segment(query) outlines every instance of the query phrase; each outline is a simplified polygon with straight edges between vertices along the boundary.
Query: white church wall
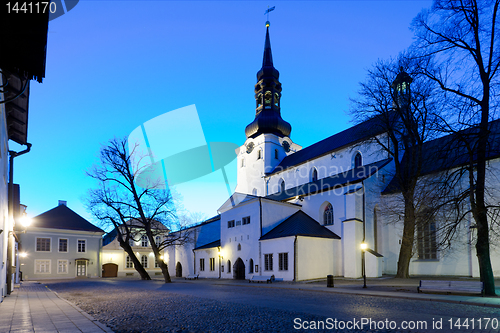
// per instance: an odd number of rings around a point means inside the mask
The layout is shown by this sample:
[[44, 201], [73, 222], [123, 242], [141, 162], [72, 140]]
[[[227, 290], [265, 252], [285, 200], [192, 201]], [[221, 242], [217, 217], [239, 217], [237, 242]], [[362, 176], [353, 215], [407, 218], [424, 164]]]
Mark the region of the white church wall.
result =
[[[289, 236], [291, 237], [286, 237], [268, 240], [261, 241], [261, 257], [259, 269], [259, 273], [255, 273], [255, 275], [262, 275], [266, 276], [273, 275], [277, 278], [281, 278], [285, 281], [293, 281], [294, 277], [294, 236]], [[288, 253], [288, 270], [280, 270], [279, 263], [279, 253]], [[272, 270], [266, 270], [265, 263], [265, 254], [273, 254], [273, 265]]]
[[[195, 260], [194, 260], [196, 267], [196, 274], [199, 274], [199, 278], [219, 278], [219, 269], [220, 265], [218, 248], [217, 247], [213, 248], [194, 250], [194, 254]], [[212, 267], [210, 264], [210, 259], [213, 259], [214, 264]]]
[[324, 278], [328, 275], [336, 275], [336, 271], [335, 269], [337, 260], [336, 256], [338, 249], [337, 243], [341, 241], [326, 238], [308, 237], [298, 236], [297, 239], [297, 281]]
[[262, 202], [262, 235], [264, 235], [282, 222], [287, 218], [295, 213], [300, 210], [300, 206], [284, 203], [273, 201], [265, 200], [265, 198]]
[[[253, 258], [254, 262], [258, 259], [258, 240], [260, 237], [260, 215], [259, 200], [255, 199], [238, 205], [232, 209], [226, 211], [221, 214], [221, 245], [223, 253], [223, 259], [224, 271], [221, 278], [233, 278], [232, 270], [228, 273], [227, 264], [230, 260], [232, 267], [238, 258], [242, 259], [245, 266], [245, 273], [248, 274], [249, 270], [249, 260]], [[243, 217], [250, 217], [250, 224], [243, 224]], [[234, 227], [228, 228], [228, 221], [234, 221]]]
[[307, 183], [311, 181], [311, 171], [314, 167], [318, 172], [318, 179], [332, 176], [349, 170], [354, 167], [354, 156], [359, 152], [362, 156], [363, 165], [365, 165], [387, 158], [387, 153], [381, 153], [377, 145], [373, 143], [359, 144], [341, 148], [327, 154], [281, 172], [276, 173], [269, 177], [268, 192], [270, 194], [280, 192], [280, 182], [282, 178], [286, 183], [285, 189], [292, 188]]

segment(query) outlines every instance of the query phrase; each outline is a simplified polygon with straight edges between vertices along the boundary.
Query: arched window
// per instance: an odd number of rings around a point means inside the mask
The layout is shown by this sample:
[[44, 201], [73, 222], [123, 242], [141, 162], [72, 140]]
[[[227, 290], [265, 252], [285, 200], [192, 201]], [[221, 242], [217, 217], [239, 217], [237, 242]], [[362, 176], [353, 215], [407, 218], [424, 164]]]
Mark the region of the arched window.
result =
[[323, 217], [323, 221], [324, 225], [333, 225], [334, 222], [333, 221], [334, 216], [333, 215], [333, 208], [331, 204], [329, 203], [328, 203], [324, 210]]
[[285, 190], [285, 185], [286, 185], [284, 180], [282, 178], [280, 181], [280, 192], [284, 192]]
[[145, 235], [144, 234], [141, 238], [141, 246], [144, 247], [148, 247], [148, 237]]
[[156, 236], [155, 239], [155, 243], [157, 247], [159, 247], [161, 243], [161, 238], [160, 236]]
[[256, 196], [257, 194], [257, 190], [255, 187], [252, 191], [252, 195]]
[[231, 262], [229, 259], [227, 262], [227, 270], [229, 274], [231, 271]]
[[241, 244], [238, 244], [237, 249], [239, 251], [241, 251]]
[[253, 259], [250, 259], [249, 262], [249, 273], [253, 273], [254, 272], [253, 269], [254, 264], [253, 263]]
[[318, 180], [318, 173], [316, 168], [313, 168], [311, 174], [311, 182], [314, 182]]
[[148, 256], [146, 255], [142, 255], [141, 258], [141, 263], [144, 268], [147, 268], [148, 266]]
[[260, 159], [262, 159], [262, 150], [259, 149], [257, 152], [257, 157], [258, 161]]
[[279, 157], [278, 151], [276, 148], [274, 152], [275, 152], [275, 159], [278, 159]]
[[358, 152], [357, 152], [354, 158], [354, 166], [355, 168], [358, 167], [362, 166], [362, 157], [360, 153]]

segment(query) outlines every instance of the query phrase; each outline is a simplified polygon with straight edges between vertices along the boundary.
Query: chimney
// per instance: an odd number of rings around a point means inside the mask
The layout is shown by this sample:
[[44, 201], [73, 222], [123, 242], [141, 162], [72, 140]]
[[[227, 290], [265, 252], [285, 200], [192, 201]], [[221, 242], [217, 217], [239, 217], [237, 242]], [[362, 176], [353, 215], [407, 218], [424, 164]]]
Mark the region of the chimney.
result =
[[67, 201], [63, 200], [59, 200], [58, 202], [58, 206], [65, 205], [63, 206], [67, 206]]

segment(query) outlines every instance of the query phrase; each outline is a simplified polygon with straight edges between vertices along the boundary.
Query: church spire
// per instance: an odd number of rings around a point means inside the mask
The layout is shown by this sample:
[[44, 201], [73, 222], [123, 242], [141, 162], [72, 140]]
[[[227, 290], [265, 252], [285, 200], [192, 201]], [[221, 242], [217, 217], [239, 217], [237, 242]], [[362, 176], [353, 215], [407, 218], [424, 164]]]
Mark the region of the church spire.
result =
[[269, 33], [269, 20], [266, 24], [266, 35], [262, 67], [257, 73], [257, 84], [255, 85], [256, 115], [254, 121], [246, 127], [245, 132], [247, 138], [254, 138], [261, 134], [266, 133], [274, 134], [281, 137], [290, 136], [291, 129], [291, 125], [282, 119], [280, 114], [281, 84], [279, 81], [279, 71], [274, 68]]

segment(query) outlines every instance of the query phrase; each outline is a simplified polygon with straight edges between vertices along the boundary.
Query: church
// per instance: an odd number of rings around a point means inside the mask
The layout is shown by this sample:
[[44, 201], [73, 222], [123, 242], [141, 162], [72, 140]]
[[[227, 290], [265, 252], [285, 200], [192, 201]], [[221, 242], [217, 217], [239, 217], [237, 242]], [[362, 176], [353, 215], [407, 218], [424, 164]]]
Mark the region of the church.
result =
[[[386, 220], [382, 211], [384, 202], [398, 195], [397, 191], [389, 190], [395, 167], [393, 160], [370, 139], [376, 136], [382, 138], [386, 135], [374, 119], [363, 122], [305, 148], [290, 139], [292, 125], [282, 118], [280, 106], [282, 88], [278, 72], [273, 63], [268, 22], [267, 25], [262, 67], [257, 73], [257, 82], [254, 89], [255, 103], [255, 119], [245, 127], [246, 140], [237, 150], [237, 186], [235, 192], [218, 210], [219, 215], [191, 228], [193, 243], [167, 249], [164, 256], [172, 276], [197, 276], [204, 278], [251, 279], [254, 275], [273, 276], [278, 280], [300, 281], [324, 278], [329, 275], [351, 278], [361, 278], [364, 270], [367, 277], [380, 277], [385, 274], [395, 274], [402, 236], [402, 222]], [[474, 246], [470, 244], [474, 233], [470, 218], [456, 244], [447, 251], [438, 251], [435, 230], [426, 230], [426, 237], [416, 237], [415, 253], [410, 264], [410, 275], [446, 275], [479, 277], [479, 270]], [[495, 276], [500, 276], [500, 250], [491, 247], [491, 260]], [[490, 156], [490, 164], [498, 165], [499, 155]], [[490, 180], [490, 186], [499, 186], [498, 181]], [[496, 120], [494, 128], [500, 134], [500, 126]]]

